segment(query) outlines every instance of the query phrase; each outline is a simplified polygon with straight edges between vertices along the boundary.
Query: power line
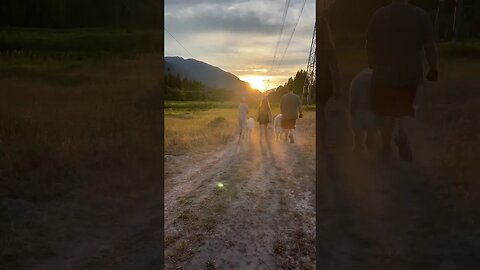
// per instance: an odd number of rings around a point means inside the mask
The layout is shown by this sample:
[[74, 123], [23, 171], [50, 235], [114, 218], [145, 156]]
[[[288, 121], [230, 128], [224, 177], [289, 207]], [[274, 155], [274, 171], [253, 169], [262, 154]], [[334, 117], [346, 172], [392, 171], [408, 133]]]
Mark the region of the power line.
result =
[[164, 29], [177, 43], [193, 58], [195, 58], [180, 42], [164, 27]]
[[273, 69], [276, 58], [276, 57], [278, 50], [278, 49], [284, 29], [286, 19], [286, 15], [287, 15], [290, 3], [290, 0], [286, 0], [284, 11], [282, 17], [282, 23], [278, 39], [277, 41], [273, 59], [272, 60], [270, 71]]
[[303, 4], [297, 19], [295, 25], [291, 34], [288, 42], [281, 59], [279, 65], [278, 65], [279, 67], [282, 63], [286, 53], [288, 49], [292, 39], [295, 32], [304, 9], [306, 2], [306, 0], [304, 0]]

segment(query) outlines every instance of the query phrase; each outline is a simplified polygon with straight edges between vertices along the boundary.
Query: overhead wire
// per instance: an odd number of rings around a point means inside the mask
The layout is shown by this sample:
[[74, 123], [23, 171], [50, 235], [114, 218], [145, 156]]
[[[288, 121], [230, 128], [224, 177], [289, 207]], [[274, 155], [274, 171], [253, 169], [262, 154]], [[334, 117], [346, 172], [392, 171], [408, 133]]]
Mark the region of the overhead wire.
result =
[[179, 44], [192, 58], [196, 58], [182, 45], [182, 43], [177, 40], [164, 26], [164, 30]]
[[282, 23], [280, 31], [276, 44], [276, 46], [273, 59], [272, 58], [272, 62], [270, 70], [272, 70], [273, 69], [277, 54], [279, 46], [283, 33], [286, 19], [286, 15], [287, 15], [290, 3], [290, 0], [286, 0], [284, 11], [282, 17]]
[[281, 65], [288, 49], [290, 45], [292, 39], [297, 27], [302, 14], [307, 0], [304, 0], [303, 4], [300, 11], [293, 29], [286, 47], [284, 51], [281, 59], [278, 65], [279, 66]]

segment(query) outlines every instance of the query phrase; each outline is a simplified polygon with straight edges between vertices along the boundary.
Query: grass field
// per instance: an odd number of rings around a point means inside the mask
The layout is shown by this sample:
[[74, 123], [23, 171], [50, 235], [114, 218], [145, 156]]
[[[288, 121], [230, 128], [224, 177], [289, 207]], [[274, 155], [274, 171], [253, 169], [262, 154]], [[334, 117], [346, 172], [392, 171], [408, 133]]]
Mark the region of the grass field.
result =
[[[163, 34], [151, 32], [139, 32], [80, 29], [70, 30], [0, 29], [0, 235], [9, 236], [0, 238], [0, 264], [7, 269], [28, 268], [37, 260], [58, 255], [64, 244], [81, 240], [84, 236], [101, 237], [94, 229], [101, 225], [107, 230], [114, 227], [116, 218], [124, 214], [127, 206], [145, 190], [159, 184], [162, 175], [159, 164], [163, 156], [161, 143], [162, 129], [160, 88], [161, 53], [157, 50], [163, 41]], [[480, 200], [476, 159], [478, 152], [478, 119], [480, 104], [477, 89], [478, 64], [467, 56], [475, 59], [478, 46], [466, 44], [462, 50], [447, 44], [440, 51], [451, 51], [451, 57], [441, 60], [440, 81], [437, 87], [430, 91], [429, 105], [441, 104], [436, 111], [431, 111], [425, 118], [438, 133], [436, 144], [442, 146], [435, 149], [438, 159], [431, 170], [439, 174], [438, 178], [456, 187], [448, 192], [456, 192], [474, 205]], [[212, 102], [165, 102], [165, 154], [178, 155], [224, 145], [237, 135], [237, 104]], [[339, 50], [344, 89], [352, 77], [365, 66], [366, 60], [363, 51], [357, 48]], [[272, 103], [273, 115], [278, 114], [278, 105]], [[255, 117], [254, 105], [250, 114]], [[311, 105], [307, 110], [315, 110]]]
[[121, 52], [128, 53], [149, 53], [154, 52], [161, 53], [163, 41], [163, 32], [151, 30], [135, 30], [109, 29], [97, 29], [93, 28], [77, 29], [53, 29], [31, 28], [0, 28], [0, 51], [5, 52], [21, 51], [32, 54], [35, 53], [75, 53], [82, 52], [89, 53], [89, 57], [103, 53], [112, 54], [117, 54]]
[[[55, 31], [28, 30], [18, 33], [10, 33], [0, 29], [0, 226], [0, 234], [10, 236], [0, 242], [0, 264], [10, 269], [29, 264], [24, 258], [38, 259], [43, 256], [54, 256], [59, 235], [70, 235], [80, 227], [78, 220], [86, 220], [90, 223], [100, 222], [96, 213], [108, 208], [107, 215], [113, 217], [123, 211], [120, 201], [128, 201], [129, 196], [158, 183], [161, 173], [158, 165], [162, 157], [162, 146], [158, 143], [162, 135], [161, 120], [160, 79], [159, 75], [161, 54], [155, 52], [157, 35], [129, 33], [106, 35], [106, 31], [73, 30]], [[93, 52], [98, 45], [104, 52]], [[125, 47], [111, 48], [114, 43]], [[137, 51], [133, 46], [145, 46]], [[41, 218], [30, 219], [31, 215]]]
[[[171, 155], [184, 154], [190, 151], [201, 150], [225, 144], [230, 140], [237, 136], [238, 129], [237, 110], [238, 104], [230, 102], [174, 102], [166, 101], [165, 106], [165, 153]], [[279, 108], [279, 104], [271, 104], [273, 118], [280, 112]], [[250, 105], [249, 117], [256, 119], [256, 107]], [[307, 105], [303, 107], [305, 111], [315, 111], [315, 105]]]

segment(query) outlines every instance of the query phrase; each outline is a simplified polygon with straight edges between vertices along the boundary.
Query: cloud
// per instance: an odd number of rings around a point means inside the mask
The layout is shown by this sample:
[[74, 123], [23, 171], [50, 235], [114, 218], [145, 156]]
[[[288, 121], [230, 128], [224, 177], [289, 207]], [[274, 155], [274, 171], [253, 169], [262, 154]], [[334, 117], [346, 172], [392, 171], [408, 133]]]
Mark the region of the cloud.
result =
[[206, 13], [199, 13], [189, 16], [178, 16], [171, 14], [165, 15], [166, 26], [169, 31], [172, 31], [181, 35], [196, 33], [216, 32], [216, 31], [237, 33], [270, 34], [276, 31], [280, 28], [279, 24], [269, 22], [264, 20], [254, 12], [250, 11], [243, 14], [239, 13], [227, 13], [213, 14], [213, 11]]
[[[265, 71], [270, 69], [280, 28], [285, 2], [276, 0], [165, 0], [165, 27], [198, 59], [217, 66], [238, 75], [261, 74], [265, 75]], [[282, 76], [289, 77], [294, 75], [297, 69], [306, 67], [315, 17], [315, 1], [307, 0], [303, 13], [285, 57], [282, 62], [282, 66], [278, 68], [272, 76]], [[282, 39], [278, 50], [277, 62], [282, 56], [303, 2], [303, 1], [291, 1]], [[165, 43], [165, 54], [191, 57], [170, 37], [166, 34]]]

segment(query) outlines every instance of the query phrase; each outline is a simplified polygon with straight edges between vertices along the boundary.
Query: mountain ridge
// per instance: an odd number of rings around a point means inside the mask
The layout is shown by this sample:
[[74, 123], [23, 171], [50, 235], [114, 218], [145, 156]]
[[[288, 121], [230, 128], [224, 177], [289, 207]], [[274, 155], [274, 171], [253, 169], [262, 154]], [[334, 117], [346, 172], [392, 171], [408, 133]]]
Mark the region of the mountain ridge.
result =
[[240, 80], [237, 76], [218, 67], [193, 58], [186, 59], [178, 56], [166, 56], [164, 59], [164, 66], [165, 74], [169, 73], [176, 76], [177, 72], [181, 78], [186, 78], [192, 80], [198, 81], [209, 87], [225, 89], [227, 91], [242, 92], [253, 89], [248, 82]]

